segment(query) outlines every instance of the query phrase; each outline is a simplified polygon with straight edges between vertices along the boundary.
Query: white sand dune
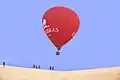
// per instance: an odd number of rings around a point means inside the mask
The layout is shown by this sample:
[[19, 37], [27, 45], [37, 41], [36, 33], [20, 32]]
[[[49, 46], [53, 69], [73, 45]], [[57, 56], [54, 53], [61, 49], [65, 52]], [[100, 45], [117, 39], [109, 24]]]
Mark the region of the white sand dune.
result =
[[98, 69], [86, 70], [70, 71], [57, 71], [43, 70], [28, 68], [23, 68], [17, 67], [7, 66], [4, 68], [0, 67], [0, 80], [120, 80], [120, 67], [104, 68]]

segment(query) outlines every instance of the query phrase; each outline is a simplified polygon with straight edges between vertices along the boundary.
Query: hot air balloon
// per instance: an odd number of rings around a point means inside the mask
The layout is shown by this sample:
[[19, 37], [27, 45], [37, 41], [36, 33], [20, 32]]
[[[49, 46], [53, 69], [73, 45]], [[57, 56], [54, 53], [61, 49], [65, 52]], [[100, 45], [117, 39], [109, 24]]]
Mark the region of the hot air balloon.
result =
[[80, 21], [78, 16], [72, 9], [62, 6], [55, 6], [57, 7], [53, 7], [47, 10], [44, 14], [42, 20], [42, 24], [44, 31], [48, 37], [57, 49], [56, 55], [60, 55], [60, 51], [63, 46], [64, 45], [70, 41], [76, 33], [78, 30], [80, 26]]

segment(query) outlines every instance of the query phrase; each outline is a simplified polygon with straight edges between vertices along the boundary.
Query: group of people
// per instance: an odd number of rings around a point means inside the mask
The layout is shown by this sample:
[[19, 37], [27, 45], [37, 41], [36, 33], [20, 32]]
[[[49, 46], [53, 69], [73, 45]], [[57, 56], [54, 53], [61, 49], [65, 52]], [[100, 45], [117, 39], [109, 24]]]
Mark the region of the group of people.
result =
[[[40, 65], [38, 65], [38, 66], [34, 64], [33, 67], [33, 68], [38, 69], [40, 69]], [[50, 70], [54, 70], [54, 66], [50, 66], [49, 70], [50, 68]]]
[[33, 65], [33, 68], [40, 69], [40, 65], [36, 66], [37, 65]]
[[49, 70], [50, 68], [50, 70], [54, 70], [54, 66], [50, 66]]
[[[38, 65], [33, 65], [33, 68], [40, 69], [40, 65], [36, 66]], [[50, 66], [49, 68], [50, 70], [54, 70], [54, 66]], [[4, 61], [3, 64], [3, 68], [5, 68], [6, 63]]]

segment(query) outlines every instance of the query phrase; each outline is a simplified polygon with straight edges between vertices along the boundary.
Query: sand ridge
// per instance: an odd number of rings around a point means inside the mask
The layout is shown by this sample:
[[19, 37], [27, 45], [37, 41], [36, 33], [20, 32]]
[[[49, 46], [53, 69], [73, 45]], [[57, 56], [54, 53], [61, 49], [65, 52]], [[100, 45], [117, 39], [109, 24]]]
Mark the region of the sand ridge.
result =
[[45, 70], [39, 69], [27, 68], [19, 67], [7, 66], [4, 68], [3, 69], [1, 65], [0, 70], [0, 80], [120, 80], [120, 67], [103, 68], [97, 69], [84, 70], [68, 71], [57, 71]]

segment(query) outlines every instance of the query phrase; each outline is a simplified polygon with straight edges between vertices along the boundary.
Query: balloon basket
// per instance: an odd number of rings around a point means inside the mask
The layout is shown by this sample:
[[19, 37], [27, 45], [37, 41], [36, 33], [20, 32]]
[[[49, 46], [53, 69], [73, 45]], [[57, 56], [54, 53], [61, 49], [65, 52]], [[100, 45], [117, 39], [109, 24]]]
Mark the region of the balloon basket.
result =
[[59, 53], [57, 50], [56, 55], [60, 55], [60, 51]]

